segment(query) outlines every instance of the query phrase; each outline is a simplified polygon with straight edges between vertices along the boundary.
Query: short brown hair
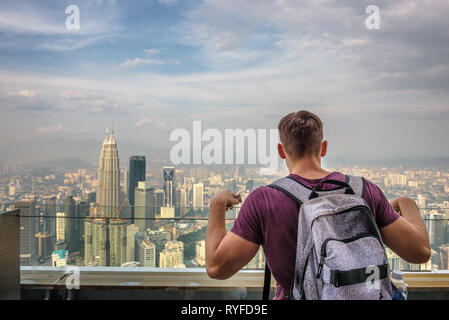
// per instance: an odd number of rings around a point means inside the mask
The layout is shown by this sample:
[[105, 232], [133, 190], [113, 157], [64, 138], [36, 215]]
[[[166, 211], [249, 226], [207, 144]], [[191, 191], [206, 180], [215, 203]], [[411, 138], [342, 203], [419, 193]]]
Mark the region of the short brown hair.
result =
[[291, 156], [295, 158], [301, 158], [305, 156], [315, 156], [319, 154], [321, 150], [321, 144], [323, 140], [323, 124], [319, 117], [308, 111], [302, 110], [295, 113], [291, 113], [283, 117], [278, 124], [278, 128], [280, 136], [280, 140], [286, 152]]

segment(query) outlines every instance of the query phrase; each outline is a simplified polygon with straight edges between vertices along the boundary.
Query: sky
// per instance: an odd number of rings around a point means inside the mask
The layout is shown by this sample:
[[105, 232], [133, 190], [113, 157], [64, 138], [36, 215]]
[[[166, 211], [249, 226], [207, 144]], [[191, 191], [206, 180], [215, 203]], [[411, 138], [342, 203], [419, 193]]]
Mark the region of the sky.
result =
[[[247, 129], [276, 128], [282, 115], [304, 109], [314, 112], [323, 120], [330, 156], [351, 159], [419, 158], [449, 156], [447, 140], [449, 131], [449, 0], [395, 1], [380, 0], [314, 1], [284, 0], [176, 0], [120, 1], [116, 0], [24, 1], [0, 1], [0, 147], [24, 141], [44, 142], [51, 138], [82, 141], [88, 139], [103, 141], [105, 128], [113, 125], [120, 151], [120, 141], [133, 141], [152, 147], [171, 147], [169, 136], [174, 129], [181, 128], [191, 131], [193, 120], [201, 120], [203, 128], [229, 129], [238, 128]], [[380, 10], [380, 29], [369, 30], [365, 25], [367, 5], [376, 5]], [[66, 7], [73, 4], [79, 8], [80, 28], [76, 30], [66, 28]]]

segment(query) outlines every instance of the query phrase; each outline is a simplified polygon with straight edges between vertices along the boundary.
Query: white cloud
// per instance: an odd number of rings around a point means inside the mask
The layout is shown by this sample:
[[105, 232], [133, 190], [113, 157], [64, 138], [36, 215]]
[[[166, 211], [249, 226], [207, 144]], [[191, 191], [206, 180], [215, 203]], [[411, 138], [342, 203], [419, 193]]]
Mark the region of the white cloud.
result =
[[135, 59], [128, 59], [122, 63], [121, 62], [120, 67], [134, 67], [143, 65], [154, 64], [158, 65], [165, 64], [165, 61], [161, 60], [153, 59], [149, 59], [137, 57], [133, 58]]
[[58, 124], [58, 125], [51, 126], [47, 126], [39, 127], [37, 130], [38, 133], [45, 133], [43, 134], [55, 133], [60, 132], [63, 128], [62, 124]]
[[141, 119], [135, 124], [136, 127], [147, 126], [153, 126], [160, 129], [163, 128], [164, 128], [168, 125], [166, 123], [157, 117], [152, 119], [150, 118], [145, 117]]
[[164, 6], [171, 6], [177, 3], [179, 1], [177, 0], [158, 0], [159, 4], [163, 5]]
[[37, 96], [37, 94], [34, 90], [30, 89], [25, 89], [15, 92], [10, 92], [9, 95], [12, 96], [21, 96], [29, 98], [32, 98]]
[[145, 54], [151, 55], [156, 54], [160, 54], [160, 50], [158, 49], [144, 49]]

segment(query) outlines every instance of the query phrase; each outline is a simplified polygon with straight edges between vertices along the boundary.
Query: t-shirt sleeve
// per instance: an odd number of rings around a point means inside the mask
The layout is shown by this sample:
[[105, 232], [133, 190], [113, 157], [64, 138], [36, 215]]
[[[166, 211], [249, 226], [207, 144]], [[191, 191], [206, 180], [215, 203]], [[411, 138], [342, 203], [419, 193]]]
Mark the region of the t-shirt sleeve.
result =
[[259, 187], [249, 194], [249, 195], [243, 203], [238, 215], [232, 228], [230, 231], [247, 240], [257, 244], [262, 245], [263, 241], [263, 236], [261, 224], [260, 219], [263, 210], [266, 210], [265, 202], [263, 194], [261, 187]]
[[366, 179], [366, 184], [365, 199], [368, 205], [371, 209], [374, 215], [376, 223], [380, 229], [392, 223], [397, 220], [400, 216], [393, 208], [388, 200], [380, 188], [375, 184], [367, 180]]

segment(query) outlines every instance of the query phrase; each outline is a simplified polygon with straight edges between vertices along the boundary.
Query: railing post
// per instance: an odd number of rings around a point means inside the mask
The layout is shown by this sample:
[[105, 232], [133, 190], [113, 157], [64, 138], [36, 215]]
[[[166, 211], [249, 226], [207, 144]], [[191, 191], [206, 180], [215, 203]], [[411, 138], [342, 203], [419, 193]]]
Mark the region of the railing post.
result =
[[0, 296], [0, 300], [9, 299], [19, 300], [20, 298], [20, 209], [15, 210], [0, 214]]

